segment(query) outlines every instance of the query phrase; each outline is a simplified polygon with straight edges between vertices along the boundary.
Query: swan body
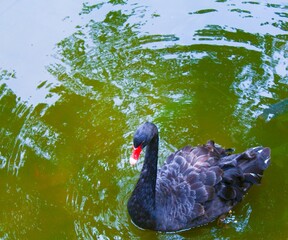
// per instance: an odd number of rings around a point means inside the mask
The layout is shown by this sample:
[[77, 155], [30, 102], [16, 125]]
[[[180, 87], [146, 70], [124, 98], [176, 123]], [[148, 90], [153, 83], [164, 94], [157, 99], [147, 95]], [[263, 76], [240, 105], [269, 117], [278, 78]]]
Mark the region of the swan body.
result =
[[189, 229], [195, 227], [206, 224], [214, 220], [218, 217], [230, 211], [243, 197], [253, 184], [259, 184], [262, 178], [263, 172], [270, 164], [270, 148], [257, 147], [251, 148], [242, 153], [230, 155], [227, 150], [215, 145], [213, 141], [209, 141], [204, 145], [195, 147], [187, 146], [171, 154], [160, 169], [157, 169], [158, 151], [158, 142], [159, 140], [157, 127], [152, 123], [147, 122], [140, 126], [135, 133], [133, 142], [134, 147], [130, 162], [132, 165], [136, 163], [140, 155], [142, 149], [146, 147], [145, 159], [139, 179], [131, 196], [127, 205], [129, 213], [133, 222], [141, 228], [167, 232]]

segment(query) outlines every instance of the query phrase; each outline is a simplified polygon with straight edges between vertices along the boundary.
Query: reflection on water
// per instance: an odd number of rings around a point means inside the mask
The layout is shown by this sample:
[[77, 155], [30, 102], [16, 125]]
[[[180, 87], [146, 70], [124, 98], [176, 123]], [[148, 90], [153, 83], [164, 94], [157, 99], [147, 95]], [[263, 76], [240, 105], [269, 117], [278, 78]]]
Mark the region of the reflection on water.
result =
[[[81, 21], [75, 21], [74, 33], [56, 42], [52, 60], [49, 64], [43, 63], [52, 80], [40, 79], [37, 86], [28, 85], [29, 76], [17, 75], [17, 69], [9, 71], [0, 68], [1, 137], [0, 160], [0, 175], [2, 211], [0, 215], [0, 238], [28, 238], [93, 239], [149, 239], [185, 239], [194, 236], [200, 239], [223, 239], [232, 236], [247, 238], [269, 236], [279, 238], [286, 235], [287, 215], [285, 205], [280, 199], [287, 197], [287, 193], [278, 194], [276, 186], [286, 186], [288, 182], [280, 177], [288, 170], [284, 160], [287, 155], [287, 62], [287, 6], [276, 3], [225, 1], [209, 1], [198, 3], [182, 0], [176, 4], [172, 2], [111, 1], [96, 3], [84, 2], [79, 14]], [[137, 179], [142, 164], [132, 170], [127, 162], [131, 149], [132, 135], [137, 126], [145, 120], [154, 121], [160, 128], [160, 162], [163, 162], [168, 153], [186, 144], [198, 144], [212, 138], [224, 146], [242, 150], [253, 145], [269, 145], [274, 155], [271, 168], [264, 178], [263, 185], [251, 192], [235, 214], [226, 219], [228, 229], [218, 227], [215, 223], [191, 231], [174, 234], [166, 234], [140, 230], [132, 224], [126, 210], [126, 203]], [[27, 81], [27, 88], [33, 88], [37, 94], [46, 92], [45, 100], [32, 105], [15, 94], [13, 87], [17, 81]], [[281, 228], [283, 232], [269, 231]], [[68, 22], [69, 17], [60, 16]]]
[[243, 216], [239, 216], [237, 219], [237, 216], [230, 216], [230, 218], [225, 219], [225, 223], [228, 224], [228, 223], [232, 223], [232, 225], [238, 233], [239, 232], [243, 232], [247, 230], [247, 226], [249, 222], [251, 211], [252, 213], [252, 209], [251, 206], [246, 206], [248, 205], [244, 206], [247, 210], [245, 210], [246, 212], [244, 218]]
[[16, 99], [16, 97], [10, 89], [4, 84], [1, 87], [1, 94], [0, 99], [2, 108], [1, 115], [2, 136], [1, 138], [2, 144], [1, 159], [2, 161], [1, 168], [5, 168], [13, 174], [17, 175], [20, 168], [24, 166], [25, 161], [27, 158], [27, 153], [28, 149], [40, 158], [48, 160], [52, 159], [54, 144], [56, 143], [58, 135], [55, 131], [40, 120], [41, 112], [45, 110], [45, 105], [40, 104], [35, 108], [29, 107], [24, 103]]

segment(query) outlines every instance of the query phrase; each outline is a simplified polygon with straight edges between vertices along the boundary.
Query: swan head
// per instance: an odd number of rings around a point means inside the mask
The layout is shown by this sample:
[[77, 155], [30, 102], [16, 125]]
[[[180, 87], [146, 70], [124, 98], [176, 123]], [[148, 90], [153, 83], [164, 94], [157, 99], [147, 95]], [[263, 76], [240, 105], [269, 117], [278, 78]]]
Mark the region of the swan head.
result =
[[133, 167], [136, 164], [138, 160], [143, 149], [144, 148], [145, 148], [157, 134], [158, 137], [158, 131], [157, 127], [153, 123], [147, 122], [139, 126], [134, 135], [133, 142], [133, 149], [132, 154], [130, 158], [130, 163]]

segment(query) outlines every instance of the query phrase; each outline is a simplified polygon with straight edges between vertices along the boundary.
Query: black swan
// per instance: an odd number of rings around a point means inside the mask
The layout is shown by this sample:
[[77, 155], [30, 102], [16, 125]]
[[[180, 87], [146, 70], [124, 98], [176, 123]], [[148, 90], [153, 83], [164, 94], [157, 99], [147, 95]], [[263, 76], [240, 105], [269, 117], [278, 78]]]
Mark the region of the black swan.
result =
[[131, 196], [127, 205], [129, 213], [133, 222], [140, 228], [169, 232], [188, 229], [209, 223], [218, 217], [230, 211], [244, 196], [252, 185], [260, 183], [264, 170], [270, 165], [270, 148], [257, 147], [251, 148], [240, 154], [231, 154], [231, 150], [226, 150], [216, 145], [213, 141], [209, 141], [204, 145], [195, 147], [187, 146], [171, 154], [167, 159], [161, 168], [157, 170], [158, 150], [158, 128], [152, 123], [146, 122], [138, 128], [135, 133], [133, 142], [134, 147], [130, 162], [133, 166], [137, 161], [143, 148], [146, 147], [146, 151], [144, 163], [139, 179]]

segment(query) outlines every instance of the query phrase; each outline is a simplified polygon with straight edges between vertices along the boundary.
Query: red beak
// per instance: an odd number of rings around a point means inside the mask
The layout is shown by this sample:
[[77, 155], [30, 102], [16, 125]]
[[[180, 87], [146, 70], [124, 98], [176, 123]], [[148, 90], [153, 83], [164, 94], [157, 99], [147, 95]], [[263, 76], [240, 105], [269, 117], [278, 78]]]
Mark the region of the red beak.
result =
[[130, 164], [133, 166], [136, 164], [140, 156], [140, 154], [142, 150], [141, 144], [140, 147], [139, 145], [136, 149], [133, 145], [133, 149], [130, 159]]

